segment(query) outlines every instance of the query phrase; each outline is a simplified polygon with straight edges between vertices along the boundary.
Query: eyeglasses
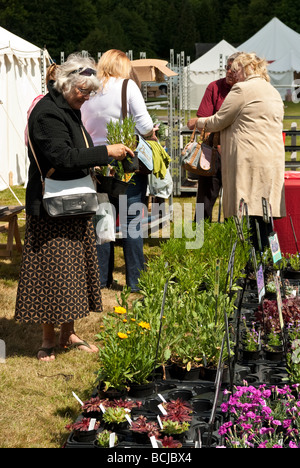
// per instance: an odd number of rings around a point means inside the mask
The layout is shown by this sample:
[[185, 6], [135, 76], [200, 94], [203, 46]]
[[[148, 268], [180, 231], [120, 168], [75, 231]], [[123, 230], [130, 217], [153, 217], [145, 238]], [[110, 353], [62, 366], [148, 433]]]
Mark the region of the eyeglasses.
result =
[[97, 93], [96, 92], [92, 90], [90, 92], [90, 90], [78, 87], [75, 88], [84, 96], [93, 96]]
[[96, 75], [96, 70], [89, 68], [84, 68], [82, 67], [69, 73], [69, 75], [75, 74], [78, 73], [80, 75], [85, 76], [89, 76]]

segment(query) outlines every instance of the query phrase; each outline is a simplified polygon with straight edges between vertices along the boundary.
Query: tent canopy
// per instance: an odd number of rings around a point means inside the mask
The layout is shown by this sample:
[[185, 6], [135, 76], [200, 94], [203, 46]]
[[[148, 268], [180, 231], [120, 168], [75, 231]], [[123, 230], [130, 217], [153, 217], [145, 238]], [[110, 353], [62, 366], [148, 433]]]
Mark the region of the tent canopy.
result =
[[281, 22], [276, 16], [252, 37], [238, 47], [239, 51], [254, 52], [259, 56], [270, 62], [280, 59], [291, 50], [295, 50], [296, 51], [300, 49], [300, 34], [296, 32]]
[[0, 119], [1, 123], [0, 130], [0, 139], [1, 143], [0, 148], [0, 190], [5, 189], [11, 180], [14, 185], [25, 183], [27, 172], [27, 151], [24, 141], [24, 132], [27, 121], [27, 111], [35, 97], [42, 93], [42, 67], [45, 75], [46, 64], [50, 61], [49, 54], [32, 44], [23, 39], [0, 27]]
[[[189, 98], [190, 104], [190, 109], [194, 110], [199, 108], [199, 106], [208, 84], [225, 76], [225, 67], [228, 57], [237, 51], [237, 49], [223, 39], [215, 46], [205, 54], [190, 64], [190, 71], [189, 75], [190, 81], [190, 94]], [[184, 72], [187, 73], [187, 67]]]
[[270, 62], [268, 69], [272, 84], [277, 87], [283, 99], [291, 92], [292, 84], [294, 77], [294, 72], [300, 72], [300, 34], [290, 28], [278, 19], [276, 16], [251, 38], [239, 46], [239, 50], [247, 52], [254, 52], [259, 56]]

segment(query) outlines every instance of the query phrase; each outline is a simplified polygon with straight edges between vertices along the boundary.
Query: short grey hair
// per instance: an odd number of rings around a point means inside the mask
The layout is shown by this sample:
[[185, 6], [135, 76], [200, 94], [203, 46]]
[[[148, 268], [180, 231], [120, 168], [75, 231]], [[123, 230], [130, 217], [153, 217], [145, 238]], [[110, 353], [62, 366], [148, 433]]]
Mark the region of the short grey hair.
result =
[[56, 80], [54, 86], [56, 90], [64, 95], [68, 94], [72, 89], [80, 84], [84, 84], [93, 91], [97, 91], [99, 89], [100, 83], [96, 75], [86, 76], [80, 75], [77, 71], [80, 69], [85, 69], [90, 68], [96, 70], [96, 64], [93, 58], [89, 56], [83, 56], [79, 53], [75, 53], [70, 55], [64, 63], [59, 66], [56, 75]]

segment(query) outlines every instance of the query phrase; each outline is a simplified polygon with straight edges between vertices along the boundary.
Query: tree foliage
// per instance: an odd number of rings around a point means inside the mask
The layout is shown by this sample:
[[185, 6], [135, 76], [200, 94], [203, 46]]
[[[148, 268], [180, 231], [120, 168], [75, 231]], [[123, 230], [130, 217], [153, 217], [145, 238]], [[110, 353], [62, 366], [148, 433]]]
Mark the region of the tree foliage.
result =
[[294, 0], [88, 0], [0, 0], [0, 25], [8, 30], [41, 47], [46, 46], [53, 59], [59, 61], [61, 50], [67, 55], [72, 52], [80, 50], [87, 50], [96, 58], [98, 53], [114, 47], [125, 51], [133, 50], [134, 58], [138, 58], [141, 51], [146, 52], [148, 57], [169, 58], [170, 49], [174, 49], [176, 53], [183, 51], [195, 60], [195, 43], [200, 42], [216, 43], [223, 39], [232, 44], [238, 45], [247, 40], [275, 16], [294, 30], [300, 33], [300, 25], [297, 19], [297, 5]]

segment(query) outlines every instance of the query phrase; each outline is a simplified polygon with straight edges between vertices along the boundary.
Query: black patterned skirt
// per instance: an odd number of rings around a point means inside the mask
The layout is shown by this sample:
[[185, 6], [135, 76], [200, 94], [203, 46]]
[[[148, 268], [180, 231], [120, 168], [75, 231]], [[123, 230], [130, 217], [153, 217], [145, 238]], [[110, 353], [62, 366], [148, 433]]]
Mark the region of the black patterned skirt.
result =
[[91, 311], [98, 312], [102, 311], [99, 270], [96, 249], [95, 235], [92, 220], [87, 218], [66, 218], [62, 219], [27, 215], [26, 231], [21, 269], [16, 302], [15, 320], [22, 322], [61, 325], [87, 316]]

